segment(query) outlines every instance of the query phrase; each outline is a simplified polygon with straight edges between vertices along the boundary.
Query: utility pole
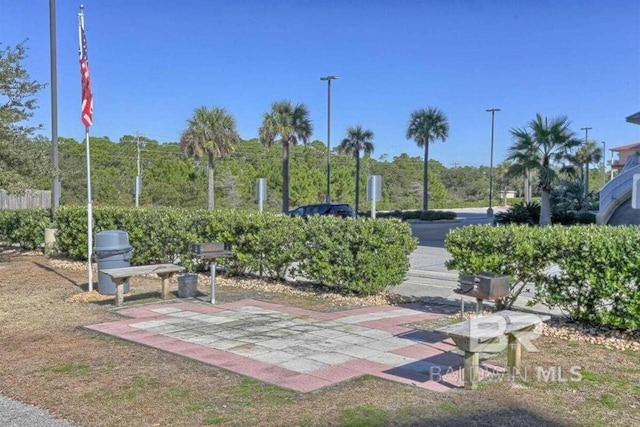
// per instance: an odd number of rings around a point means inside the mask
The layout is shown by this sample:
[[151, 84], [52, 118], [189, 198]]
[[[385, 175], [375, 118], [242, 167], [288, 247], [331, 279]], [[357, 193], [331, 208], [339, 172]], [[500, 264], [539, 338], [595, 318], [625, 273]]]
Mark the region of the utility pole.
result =
[[135, 185], [135, 207], [137, 208], [139, 207], [139, 203], [141, 188], [141, 172], [140, 149], [140, 145], [139, 134], [140, 133], [136, 132], [137, 157], [137, 173]]

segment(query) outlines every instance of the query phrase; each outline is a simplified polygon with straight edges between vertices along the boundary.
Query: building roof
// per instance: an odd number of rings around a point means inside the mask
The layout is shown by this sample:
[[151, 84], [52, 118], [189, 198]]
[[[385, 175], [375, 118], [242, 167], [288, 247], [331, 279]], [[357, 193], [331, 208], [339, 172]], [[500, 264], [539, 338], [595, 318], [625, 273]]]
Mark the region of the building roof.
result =
[[636, 124], [640, 125], [640, 112], [639, 112], [626, 117], [626, 121], [630, 123]]
[[611, 148], [610, 151], [616, 152], [627, 151], [631, 150], [636, 149], [640, 150], [640, 142], [635, 142], [637, 143], [633, 143], [622, 146], [616, 147]]

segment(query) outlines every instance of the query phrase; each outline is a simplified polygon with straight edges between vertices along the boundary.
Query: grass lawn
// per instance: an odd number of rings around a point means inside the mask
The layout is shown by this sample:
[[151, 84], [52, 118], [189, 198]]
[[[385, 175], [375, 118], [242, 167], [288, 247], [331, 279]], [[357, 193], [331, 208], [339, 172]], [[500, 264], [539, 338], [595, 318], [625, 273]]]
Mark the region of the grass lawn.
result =
[[[455, 390], [445, 393], [433, 392], [371, 377], [364, 377], [311, 393], [301, 394], [159, 351], [84, 331], [81, 326], [119, 319], [112, 301], [72, 302], [86, 280], [86, 272], [52, 267], [48, 259], [40, 256], [23, 256], [4, 252], [0, 257], [0, 393], [27, 403], [32, 403], [83, 426], [143, 426], [272, 425], [297, 426], [336, 425], [355, 426], [466, 425], [491, 426], [640, 425], [640, 353], [607, 349], [602, 346], [543, 336], [534, 342], [540, 351], [536, 353], [523, 352], [523, 375], [512, 381], [505, 377], [482, 382], [476, 391]], [[233, 282], [220, 279], [216, 297], [220, 302], [253, 298], [318, 310], [346, 309], [346, 303], [310, 295], [294, 295], [234, 287]], [[160, 279], [133, 278], [132, 296], [124, 298], [126, 306], [159, 300]], [[505, 355], [497, 355], [491, 362], [500, 365], [506, 364]], [[572, 367], [578, 367], [579, 379], [571, 373]]]

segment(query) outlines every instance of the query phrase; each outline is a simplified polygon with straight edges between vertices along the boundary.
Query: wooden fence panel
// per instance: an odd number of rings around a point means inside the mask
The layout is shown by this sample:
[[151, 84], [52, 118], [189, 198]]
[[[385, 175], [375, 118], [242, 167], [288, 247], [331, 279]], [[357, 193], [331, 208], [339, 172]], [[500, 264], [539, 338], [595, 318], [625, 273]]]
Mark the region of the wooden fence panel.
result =
[[28, 190], [22, 194], [7, 194], [4, 190], [0, 190], [0, 209], [7, 210], [29, 209], [42, 208], [51, 208], [52, 203], [51, 192], [50, 190]]

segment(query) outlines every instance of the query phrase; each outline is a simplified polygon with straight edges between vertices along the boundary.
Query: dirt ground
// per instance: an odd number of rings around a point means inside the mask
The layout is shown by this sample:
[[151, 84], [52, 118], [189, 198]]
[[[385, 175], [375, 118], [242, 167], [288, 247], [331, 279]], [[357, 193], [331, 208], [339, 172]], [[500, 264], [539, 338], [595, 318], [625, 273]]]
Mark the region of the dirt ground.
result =
[[[4, 251], [0, 256], [0, 394], [45, 408], [57, 415], [83, 426], [309, 425], [368, 425], [468, 425], [489, 426], [640, 425], [640, 355], [638, 351], [611, 349], [583, 340], [569, 340], [551, 336], [542, 337], [536, 341], [537, 353], [523, 353], [526, 377], [486, 379], [476, 391], [456, 390], [444, 393], [433, 392], [375, 378], [365, 377], [312, 393], [300, 394], [159, 351], [84, 331], [81, 326], [118, 319], [112, 297], [104, 298], [86, 292], [86, 271], [72, 263], [57, 262], [42, 256]], [[252, 298], [319, 310], [333, 310], [384, 302], [386, 300], [321, 295], [317, 292], [293, 291], [285, 287], [269, 287], [253, 281], [248, 285], [236, 280], [220, 278], [216, 297], [221, 302]], [[125, 296], [125, 306], [159, 301], [160, 279], [132, 278], [131, 295]], [[535, 375], [539, 367], [555, 374], [553, 380]], [[491, 363], [504, 364], [504, 355], [499, 355]], [[206, 280], [200, 285], [203, 293], [207, 292]]]

